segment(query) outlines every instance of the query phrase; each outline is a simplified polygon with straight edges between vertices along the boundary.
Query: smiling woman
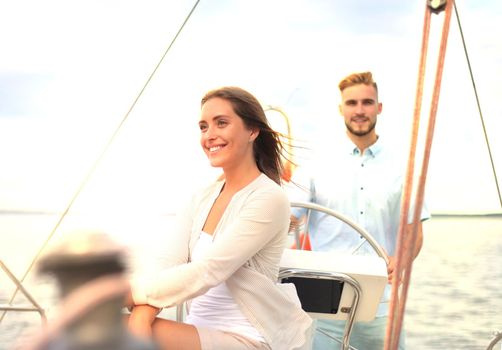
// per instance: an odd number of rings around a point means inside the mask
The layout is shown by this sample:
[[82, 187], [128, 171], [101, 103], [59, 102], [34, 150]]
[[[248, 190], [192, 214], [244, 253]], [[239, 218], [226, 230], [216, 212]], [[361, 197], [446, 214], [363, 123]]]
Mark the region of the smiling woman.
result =
[[[233, 110], [231, 103], [224, 99], [218, 98], [213, 98], [203, 104], [201, 120], [199, 121], [199, 125], [201, 132], [201, 145], [213, 167], [221, 167], [226, 169], [226, 173], [242, 164], [252, 164], [253, 154], [252, 150], [253, 142], [258, 135], [258, 131], [247, 128], [242, 120]], [[242, 162], [248, 157], [248, 162]]]
[[[223, 169], [223, 177], [195, 195], [185, 213], [179, 216], [179, 228], [166, 234], [167, 263], [157, 272], [137, 277], [133, 282], [129, 303], [133, 308], [128, 322], [131, 330], [137, 335], [155, 338], [162, 348], [197, 349], [226, 349], [311, 349], [312, 320], [302, 309], [296, 294], [285, 294], [277, 283], [280, 258], [287, 242], [290, 210], [287, 196], [281, 186], [283, 147], [278, 133], [270, 128], [263, 109], [257, 99], [247, 91], [237, 87], [224, 87], [209, 91], [202, 99], [199, 126], [201, 133], [201, 145], [212, 166]], [[190, 299], [190, 309], [185, 324], [156, 317], [160, 309], [184, 303]]]
[[[263, 108], [258, 100], [247, 92], [237, 87], [225, 87], [208, 92], [202, 100], [202, 118], [216, 119], [220, 129], [226, 129], [228, 125], [224, 118], [221, 126], [221, 119], [226, 113], [221, 111], [226, 111], [227, 118], [231, 118], [239, 124], [243, 124], [244, 127], [250, 134], [247, 140], [243, 138], [247, 145], [253, 147], [247, 151], [253, 157], [260, 171], [264, 173], [276, 182], [280, 184], [280, 179], [283, 172], [283, 164], [280, 156], [286, 157], [286, 153], [279, 134], [272, 129], [269, 124]], [[206, 140], [203, 136], [201, 140], [204, 149]], [[201, 126], [201, 131], [207, 136], [207, 129], [203, 131]], [[200, 123], [207, 125], [206, 121], [202, 120]]]

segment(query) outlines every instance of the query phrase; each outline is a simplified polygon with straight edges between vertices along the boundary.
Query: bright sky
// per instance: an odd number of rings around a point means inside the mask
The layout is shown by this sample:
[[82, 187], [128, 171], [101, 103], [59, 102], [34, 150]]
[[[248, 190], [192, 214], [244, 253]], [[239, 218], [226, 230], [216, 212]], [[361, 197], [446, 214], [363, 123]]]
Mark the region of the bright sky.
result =
[[[254, 93], [263, 103], [281, 107], [291, 118], [294, 138], [311, 139], [336, 136], [341, 122], [337, 109], [338, 99], [337, 82], [352, 71], [372, 70], [377, 80], [384, 109], [377, 126], [380, 134], [400, 140], [404, 150], [408, 147], [409, 125], [412, 116], [425, 1], [354, 1], [300, 0], [206, 1], [202, 0], [75, 204], [76, 208], [107, 212], [124, 209], [165, 212], [175, 208], [178, 199], [215, 176], [199, 148], [197, 124], [200, 98], [207, 89], [223, 85], [238, 85]], [[193, 5], [195, 1], [165, 0], [10, 1], [0, 0], [0, 48], [0, 210], [60, 210], [64, 209], [131, 105]], [[427, 182], [427, 197], [431, 211], [500, 211], [497, 194], [457, 23], [453, 16], [434, 141]], [[502, 3], [498, 0], [458, 0], [457, 4], [499, 178], [502, 182], [502, 140], [496, 137], [496, 130], [501, 130], [502, 23]], [[434, 66], [443, 15], [433, 16], [429, 65]]]

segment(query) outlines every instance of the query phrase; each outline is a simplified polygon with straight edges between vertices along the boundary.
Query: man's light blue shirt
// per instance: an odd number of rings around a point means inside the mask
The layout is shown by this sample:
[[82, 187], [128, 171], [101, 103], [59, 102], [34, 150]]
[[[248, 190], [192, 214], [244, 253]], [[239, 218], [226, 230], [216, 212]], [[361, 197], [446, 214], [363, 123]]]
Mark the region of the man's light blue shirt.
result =
[[[302, 168], [298, 168], [293, 178], [294, 185], [290, 187], [290, 200], [312, 202], [327, 207], [345, 215], [369, 232], [390, 256], [394, 255], [400, 219], [402, 189], [406, 163], [391, 149], [387, 149], [380, 138], [361, 155], [361, 151], [345, 136], [335, 144], [318, 151], [312, 162]], [[310, 217], [309, 231], [312, 250], [351, 253], [361, 244], [363, 239], [353, 228], [332, 216], [313, 211]], [[386, 289], [377, 313], [377, 317], [387, 315], [390, 296], [390, 284]], [[356, 254], [375, 254], [373, 248], [366, 242], [358, 249]], [[303, 209], [293, 208], [293, 215], [300, 217], [305, 213]], [[425, 207], [422, 211], [422, 221], [430, 217]]]

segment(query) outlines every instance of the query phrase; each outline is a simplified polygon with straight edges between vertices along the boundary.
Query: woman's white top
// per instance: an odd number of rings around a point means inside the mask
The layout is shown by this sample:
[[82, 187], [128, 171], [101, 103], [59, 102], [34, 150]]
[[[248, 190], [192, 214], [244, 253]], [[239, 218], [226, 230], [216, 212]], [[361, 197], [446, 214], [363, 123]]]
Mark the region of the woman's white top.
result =
[[224, 185], [223, 181], [216, 182], [194, 196], [189, 206], [178, 215], [176, 229], [156, 238], [155, 245], [165, 247], [163, 255], [154, 257], [156, 262], [150, 269], [132, 279], [131, 284], [132, 293], [135, 304], [148, 304], [160, 308], [178, 305], [204, 294], [210, 289], [224, 282], [241, 311], [265, 339], [268, 345], [273, 349], [310, 349], [310, 341], [313, 328], [313, 321], [301, 307], [297, 305], [298, 297], [294, 300], [277, 285], [280, 260], [286, 244], [290, 218], [290, 207], [288, 197], [282, 188], [265, 175], [261, 175], [234, 195], [224, 212], [213, 234], [213, 241], [199, 260], [193, 261], [192, 254], [210, 210]]
[[[266, 342], [263, 337], [249, 321], [240, 310], [237, 304], [231, 295], [226, 283], [224, 282], [210, 289], [204, 294], [193, 299], [190, 306], [190, 311], [185, 322], [200, 327], [204, 327], [237, 333], [248, 338], [262, 342]], [[204, 253], [212, 243], [212, 235], [202, 232], [194, 248], [192, 259], [194, 261], [198, 260]]]

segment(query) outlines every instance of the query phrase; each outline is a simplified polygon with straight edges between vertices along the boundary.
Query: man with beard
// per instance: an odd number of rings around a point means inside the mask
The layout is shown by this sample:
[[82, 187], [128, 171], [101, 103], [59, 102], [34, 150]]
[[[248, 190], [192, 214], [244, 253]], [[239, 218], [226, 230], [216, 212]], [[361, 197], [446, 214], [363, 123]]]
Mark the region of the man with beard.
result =
[[[334, 138], [329, 147], [323, 147], [319, 152], [316, 159], [306, 167], [299, 167], [293, 177], [293, 183], [298, 185], [290, 191], [290, 200], [312, 202], [332, 209], [348, 217], [368, 231], [389, 255], [388, 274], [388, 284], [377, 311], [376, 318], [369, 322], [356, 322], [351, 334], [350, 345], [358, 349], [367, 350], [383, 350], [391, 287], [394, 277], [395, 261], [394, 257], [399, 225], [401, 200], [405, 167], [406, 163], [397, 156], [396, 147], [390, 147], [376, 132], [377, 119], [382, 110], [382, 104], [378, 99], [378, 89], [371, 72], [350, 74], [340, 82], [341, 102], [339, 109], [346, 127], [346, 137]], [[346, 224], [339, 220], [325, 214], [314, 211], [310, 215], [309, 230], [312, 250], [351, 253], [360, 245], [362, 237]], [[345, 321], [318, 320], [317, 327], [339, 339], [343, 336]], [[337, 343], [317, 331], [314, 343], [314, 349], [335, 349]], [[413, 255], [417, 257], [422, 245], [422, 226], [419, 222], [417, 239]], [[376, 254], [367, 242], [357, 250], [357, 254]], [[292, 220], [293, 224], [305, 214], [305, 209], [294, 208]], [[421, 216], [422, 221], [430, 217], [424, 207]], [[404, 349], [404, 332], [401, 332], [401, 339], [399, 349]], [[410, 219], [406, 230], [412, 229]]]

